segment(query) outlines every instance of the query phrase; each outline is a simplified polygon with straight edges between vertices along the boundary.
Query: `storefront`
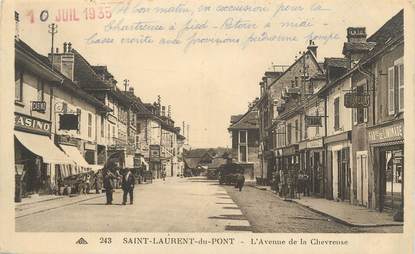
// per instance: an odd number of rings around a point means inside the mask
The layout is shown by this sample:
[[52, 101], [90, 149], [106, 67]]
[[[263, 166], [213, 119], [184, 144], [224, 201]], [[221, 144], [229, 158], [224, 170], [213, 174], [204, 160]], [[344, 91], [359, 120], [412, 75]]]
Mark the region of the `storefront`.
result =
[[25, 197], [32, 194], [51, 194], [55, 190], [58, 178], [62, 175], [70, 175], [74, 169], [75, 162], [70, 158], [55, 145], [50, 138], [51, 132], [51, 123], [47, 121], [29, 116], [15, 113], [15, 129], [14, 133], [15, 139], [15, 163], [16, 185], [16, 201], [20, 201], [20, 197]]
[[324, 143], [327, 149], [327, 154], [326, 167], [323, 181], [327, 182], [326, 187], [326, 198], [338, 200], [343, 201], [350, 201], [350, 196], [352, 183], [351, 172], [351, 163], [350, 165], [351, 157], [351, 151], [352, 143], [351, 145], [352, 132], [350, 131], [328, 137], [324, 138]]
[[303, 150], [302, 157], [305, 159], [301, 162], [304, 169], [303, 171], [309, 176], [310, 190], [310, 194], [320, 197], [324, 195], [324, 181], [325, 177], [324, 164], [325, 159], [324, 156], [325, 155], [323, 147], [323, 138], [312, 140], [307, 141]]
[[403, 209], [404, 203], [404, 196], [403, 192], [404, 188], [404, 124], [403, 119], [401, 120], [368, 128], [368, 138], [371, 154], [370, 165], [373, 165], [372, 171], [375, 177], [375, 194], [374, 207], [380, 211], [395, 212]]

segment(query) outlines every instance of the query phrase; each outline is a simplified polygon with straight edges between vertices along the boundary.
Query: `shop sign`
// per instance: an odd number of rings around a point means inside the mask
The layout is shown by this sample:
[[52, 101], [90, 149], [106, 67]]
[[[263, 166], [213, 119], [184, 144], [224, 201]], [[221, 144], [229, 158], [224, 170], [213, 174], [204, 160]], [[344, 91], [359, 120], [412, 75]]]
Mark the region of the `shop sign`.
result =
[[307, 146], [307, 148], [319, 148], [323, 147], [323, 140], [321, 139], [316, 139], [318, 140], [314, 140], [308, 141]]
[[77, 114], [59, 114], [59, 130], [79, 130], [79, 118]]
[[299, 145], [299, 150], [303, 150], [307, 148], [307, 142], [300, 142]]
[[89, 143], [84, 143], [84, 149], [87, 150], [96, 150], [96, 148], [95, 144]]
[[32, 131], [39, 132], [45, 134], [50, 134], [51, 130], [51, 123], [40, 119], [38, 119], [31, 117], [18, 114], [15, 114], [15, 128], [18, 129]]
[[283, 148], [283, 156], [288, 156], [296, 154], [298, 150], [298, 146], [290, 146], [292, 147]]
[[41, 112], [45, 112], [46, 110], [46, 102], [44, 101], [32, 101], [31, 104], [31, 109], [32, 111]]
[[344, 106], [347, 108], [365, 108], [369, 106], [370, 104], [370, 98], [368, 94], [357, 93], [355, 92], [353, 93], [346, 93], [344, 96]]
[[67, 144], [72, 145], [78, 147], [79, 143], [78, 145], [78, 141], [77, 139], [67, 135], [58, 135], [57, 138], [57, 142], [60, 144]]
[[369, 142], [377, 143], [378, 142], [383, 142], [392, 140], [403, 139], [404, 137], [404, 127], [402, 122], [400, 123], [399, 123], [384, 127], [371, 130], [369, 130], [368, 135]]
[[322, 125], [322, 116], [305, 116], [305, 122], [307, 127], [321, 127]]
[[160, 146], [158, 145], [150, 145], [150, 161], [160, 161]]

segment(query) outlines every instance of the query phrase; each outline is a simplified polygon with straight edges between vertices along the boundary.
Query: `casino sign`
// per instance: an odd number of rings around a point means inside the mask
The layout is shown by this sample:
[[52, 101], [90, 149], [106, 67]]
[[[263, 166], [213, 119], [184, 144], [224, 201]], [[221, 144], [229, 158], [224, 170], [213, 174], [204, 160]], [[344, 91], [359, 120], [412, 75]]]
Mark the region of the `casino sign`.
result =
[[50, 135], [51, 131], [51, 122], [40, 119], [16, 113], [15, 114], [15, 129], [18, 130], [44, 135]]

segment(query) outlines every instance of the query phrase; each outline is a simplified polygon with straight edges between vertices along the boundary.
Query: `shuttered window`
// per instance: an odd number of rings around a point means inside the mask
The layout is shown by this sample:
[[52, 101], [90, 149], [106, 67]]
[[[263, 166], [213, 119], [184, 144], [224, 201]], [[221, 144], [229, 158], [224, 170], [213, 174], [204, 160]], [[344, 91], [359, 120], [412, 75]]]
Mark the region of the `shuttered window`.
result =
[[404, 110], [404, 66], [405, 65], [401, 64], [397, 66], [398, 82], [399, 103], [399, 112], [403, 112]]
[[391, 115], [395, 114], [395, 95], [394, 76], [394, 67], [392, 67], [388, 69], [388, 114]]
[[336, 99], [335, 97], [334, 104], [334, 129], [337, 130], [340, 128], [340, 114], [339, 110], [340, 112], [339, 103], [339, 97], [337, 97]]

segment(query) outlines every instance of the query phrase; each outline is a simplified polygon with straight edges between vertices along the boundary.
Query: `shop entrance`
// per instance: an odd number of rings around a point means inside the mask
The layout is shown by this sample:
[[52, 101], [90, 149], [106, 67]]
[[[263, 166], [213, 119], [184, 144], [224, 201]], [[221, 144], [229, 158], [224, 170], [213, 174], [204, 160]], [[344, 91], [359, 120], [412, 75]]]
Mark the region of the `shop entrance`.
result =
[[350, 182], [351, 176], [349, 158], [349, 148], [347, 147], [348, 148], [344, 148], [341, 150], [337, 151], [337, 155], [338, 161], [337, 159], [339, 173], [338, 176], [338, 184], [339, 198], [343, 201], [350, 201]]
[[386, 210], [387, 211], [394, 211], [403, 208], [403, 186], [404, 164], [403, 147], [397, 147], [395, 148], [385, 148], [380, 151], [381, 188], [380, 207], [380, 211]]

